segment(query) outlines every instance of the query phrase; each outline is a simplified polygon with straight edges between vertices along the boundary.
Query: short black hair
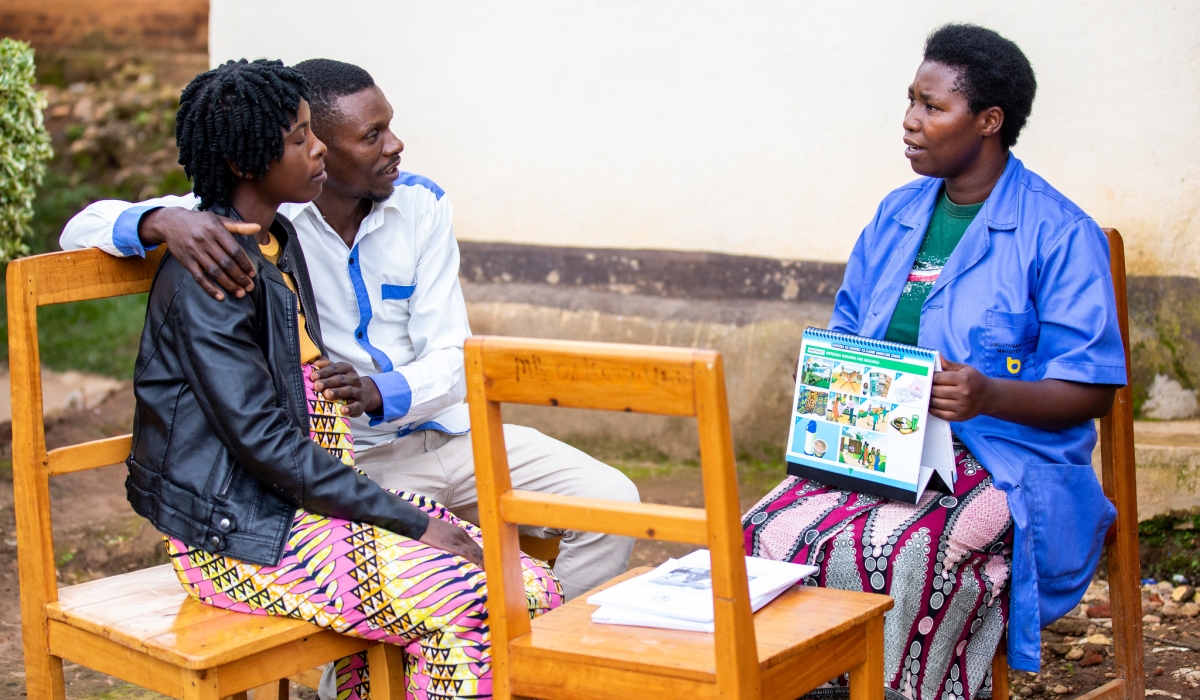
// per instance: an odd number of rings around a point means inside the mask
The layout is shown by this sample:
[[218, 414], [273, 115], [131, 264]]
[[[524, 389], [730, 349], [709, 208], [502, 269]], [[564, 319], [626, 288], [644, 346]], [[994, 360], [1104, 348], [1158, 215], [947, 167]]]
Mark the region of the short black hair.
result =
[[301, 73], [308, 81], [310, 92], [309, 100], [315, 129], [321, 131], [323, 140], [327, 140], [331, 135], [324, 127], [335, 121], [338, 115], [336, 103], [339, 98], [353, 94], [376, 85], [371, 75], [359, 66], [330, 59], [317, 58], [303, 61], [295, 65], [295, 69]]
[[179, 162], [193, 183], [193, 191], [200, 199], [200, 209], [208, 209], [215, 205], [229, 206], [236, 177], [229, 166], [230, 161], [243, 173], [251, 177], [260, 177], [266, 173], [272, 160], [280, 160], [284, 152], [283, 135], [297, 115], [301, 100], [307, 99], [308, 87], [304, 77], [281, 62], [261, 59], [250, 62], [243, 60], [228, 62], [193, 79], [183, 91], [176, 119], [176, 140], [180, 151]]
[[964, 95], [973, 114], [996, 105], [1004, 112], [1004, 121], [999, 135], [1005, 148], [1012, 148], [1031, 113], [1037, 86], [1034, 70], [1027, 58], [1016, 44], [992, 30], [974, 24], [947, 24], [930, 33], [925, 45], [924, 60], [943, 64], [960, 70], [956, 89]]

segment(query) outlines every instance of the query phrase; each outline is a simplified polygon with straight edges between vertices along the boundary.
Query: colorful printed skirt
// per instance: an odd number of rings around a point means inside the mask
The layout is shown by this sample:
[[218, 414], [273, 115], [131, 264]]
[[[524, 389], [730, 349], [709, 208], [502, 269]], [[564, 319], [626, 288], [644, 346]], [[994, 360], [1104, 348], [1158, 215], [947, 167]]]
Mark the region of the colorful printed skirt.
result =
[[[1013, 525], [1004, 493], [992, 485], [992, 477], [961, 443], [956, 440], [957, 496], [927, 491], [916, 505], [840, 490], [806, 478], [788, 477], [742, 518], [747, 555], [819, 566], [820, 571], [806, 584], [891, 595], [896, 605], [885, 617], [884, 680], [889, 698], [960, 700], [991, 696], [991, 661], [1008, 621], [1008, 584], [1011, 568]], [[812, 697], [834, 697], [845, 694], [845, 677], [813, 692]]]
[[[487, 621], [487, 588], [483, 571], [461, 557], [370, 525], [315, 514], [298, 510], [281, 562], [276, 566], [258, 566], [195, 549], [176, 539], [164, 538], [180, 581], [193, 597], [212, 606], [254, 614], [279, 615], [305, 620], [340, 633], [404, 646], [407, 697], [420, 700], [440, 698], [491, 698], [490, 637]], [[353, 439], [338, 402], [325, 401], [312, 392], [311, 366], [304, 367], [313, 439], [352, 468]], [[537, 616], [563, 603], [560, 585], [543, 562], [521, 556], [529, 614]], [[337, 661], [338, 700], [367, 700], [370, 696], [364, 653]], [[396, 492], [430, 515], [463, 528], [478, 541], [482, 540], [480, 529], [459, 519], [432, 500], [416, 495]]]

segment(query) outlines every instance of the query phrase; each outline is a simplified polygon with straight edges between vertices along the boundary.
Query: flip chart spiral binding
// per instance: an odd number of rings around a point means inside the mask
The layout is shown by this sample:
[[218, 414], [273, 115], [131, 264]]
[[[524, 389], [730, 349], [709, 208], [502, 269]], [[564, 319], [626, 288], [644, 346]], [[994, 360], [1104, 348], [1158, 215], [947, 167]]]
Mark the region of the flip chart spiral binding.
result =
[[932, 361], [936, 355], [936, 351], [911, 345], [847, 334], [811, 326], [805, 329], [804, 336], [832, 342], [837, 341], [844, 342], [857, 347], [885, 351], [889, 351], [916, 356]]

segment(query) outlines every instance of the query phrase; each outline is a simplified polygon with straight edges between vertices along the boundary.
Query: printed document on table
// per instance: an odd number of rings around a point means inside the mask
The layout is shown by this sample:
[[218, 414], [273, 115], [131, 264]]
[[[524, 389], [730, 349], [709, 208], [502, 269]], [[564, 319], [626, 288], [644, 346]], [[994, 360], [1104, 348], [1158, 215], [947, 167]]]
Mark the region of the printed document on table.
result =
[[602, 605], [592, 613], [592, 621], [599, 624], [607, 624], [698, 632], [713, 633], [715, 628], [715, 622], [698, 622], [626, 610], [610, 605]]
[[[648, 573], [618, 584], [587, 598], [589, 604], [615, 608], [622, 611], [699, 623], [712, 623], [714, 619], [712, 600], [711, 567], [708, 550], [700, 550], [677, 560], [672, 559]], [[749, 557], [745, 557], [752, 610], [757, 610], [802, 579], [818, 572], [816, 567]]]

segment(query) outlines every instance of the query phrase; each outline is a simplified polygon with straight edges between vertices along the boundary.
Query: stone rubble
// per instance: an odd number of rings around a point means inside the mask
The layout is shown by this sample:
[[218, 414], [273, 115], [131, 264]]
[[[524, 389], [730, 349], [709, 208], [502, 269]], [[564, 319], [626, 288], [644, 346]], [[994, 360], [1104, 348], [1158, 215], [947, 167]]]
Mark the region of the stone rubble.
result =
[[1200, 670], [1186, 667], [1178, 669], [1170, 674], [1177, 680], [1191, 684], [1192, 687], [1200, 687]]
[[174, 140], [174, 122], [181, 86], [162, 84], [153, 71], [153, 67], [132, 53], [110, 59], [112, 69], [103, 81], [73, 83], [65, 88], [49, 85], [38, 85], [47, 97], [46, 120], [52, 133], [64, 135], [55, 139], [56, 151], [73, 162], [70, 186], [74, 187], [86, 181], [99, 179], [116, 186], [129, 185], [141, 199], [158, 196], [163, 188], [164, 177], [172, 174], [174, 187], [186, 187]]

